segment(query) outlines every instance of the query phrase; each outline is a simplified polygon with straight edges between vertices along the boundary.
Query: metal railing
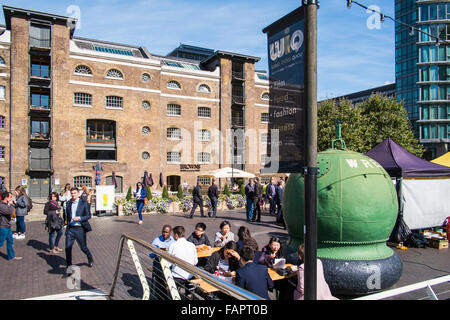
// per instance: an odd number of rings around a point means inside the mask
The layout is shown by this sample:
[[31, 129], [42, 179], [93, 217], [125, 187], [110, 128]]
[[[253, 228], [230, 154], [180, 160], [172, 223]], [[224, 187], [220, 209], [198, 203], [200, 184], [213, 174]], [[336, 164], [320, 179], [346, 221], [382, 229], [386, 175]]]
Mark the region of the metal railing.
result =
[[414, 291], [425, 289], [429, 298], [432, 300], [438, 300], [435, 293], [431, 287], [435, 285], [440, 284], [447, 282], [450, 282], [450, 274], [445, 276], [441, 277], [421, 282], [382, 292], [353, 299], [354, 300], [378, 300], [385, 299], [404, 294]]
[[[172, 275], [171, 266], [174, 265], [190, 274], [194, 277], [215, 288], [217, 292], [227, 297], [239, 300], [264, 300], [264, 299], [233, 284], [219, 278], [174, 256], [163, 250], [156, 247], [149, 243], [128, 234], [123, 234], [120, 239], [111, 288], [109, 294], [110, 299], [114, 297], [121, 263], [124, 252], [123, 248], [126, 241], [133, 263], [133, 267], [137, 273], [142, 291], [142, 299], [146, 300], [156, 296], [158, 299], [177, 300], [181, 300], [181, 289], [185, 289], [185, 294], [184, 299], [189, 299], [189, 296], [196, 296], [193, 298], [202, 298], [194, 292], [199, 286], [189, 282], [190, 287], [182, 288]], [[150, 286], [144, 272], [152, 267], [143, 268], [134, 244], [136, 244], [149, 251], [142, 259], [150, 260], [149, 253], [154, 254], [156, 259], [158, 259], [161, 267], [160, 274], [159, 282]], [[155, 280], [155, 270], [153, 270], [153, 280]], [[133, 285], [138, 286], [136, 280]], [[161, 286], [165, 287], [161, 290]]]

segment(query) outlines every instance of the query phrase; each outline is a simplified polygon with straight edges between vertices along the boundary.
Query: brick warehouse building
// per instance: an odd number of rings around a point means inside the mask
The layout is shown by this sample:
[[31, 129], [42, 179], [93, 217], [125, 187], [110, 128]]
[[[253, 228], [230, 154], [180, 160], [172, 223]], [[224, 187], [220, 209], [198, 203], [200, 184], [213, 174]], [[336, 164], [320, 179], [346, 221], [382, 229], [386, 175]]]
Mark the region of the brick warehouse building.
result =
[[[230, 165], [231, 161], [243, 160], [243, 164], [233, 166], [257, 174], [267, 158], [266, 151], [269, 104], [269, 85], [266, 72], [254, 70], [258, 57], [215, 50], [206, 58], [208, 50], [194, 47], [182, 46], [182, 50], [193, 49], [187, 60], [176, 48], [169, 56], [153, 55], [145, 48], [82, 38], [74, 36], [76, 20], [68, 17], [4, 6], [5, 25], [0, 30], [0, 176], [8, 189], [24, 183], [32, 197], [47, 197], [51, 189], [60, 190], [66, 184], [94, 187], [95, 172], [93, 167], [99, 160], [103, 168], [101, 184], [110, 184], [113, 170], [119, 184], [116, 192], [123, 193], [143, 176], [145, 170], [152, 174], [156, 185], [162, 172], [166, 184], [174, 190], [185, 180], [192, 186], [203, 172]], [[256, 132], [256, 140], [248, 135], [242, 144], [233, 135], [240, 129]], [[209, 179], [202, 178], [206, 184]]]

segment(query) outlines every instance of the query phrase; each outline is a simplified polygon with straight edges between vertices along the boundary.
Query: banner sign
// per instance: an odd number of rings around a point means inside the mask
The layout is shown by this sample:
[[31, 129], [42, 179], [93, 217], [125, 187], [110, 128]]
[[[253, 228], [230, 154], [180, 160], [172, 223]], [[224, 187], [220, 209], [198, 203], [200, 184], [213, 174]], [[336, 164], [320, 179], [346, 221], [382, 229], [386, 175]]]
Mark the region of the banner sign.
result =
[[300, 7], [267, 27], [263, 31], [268, 36], [269, 86], [270, 103], [269, 108], [269, 130], [271, 141], [268, 142], [267, 153], [269, 159], [261, 173], [289, 173], [302, 172], [305, 164], [306, 124], [304, 97], [304, 66], [305, 52], [304, 35], [305, 29], [304, 8]]
[[96, 211], [112, 211], [115, 199], [115, 186], [113, 185], [97, 185], [96, 188]]

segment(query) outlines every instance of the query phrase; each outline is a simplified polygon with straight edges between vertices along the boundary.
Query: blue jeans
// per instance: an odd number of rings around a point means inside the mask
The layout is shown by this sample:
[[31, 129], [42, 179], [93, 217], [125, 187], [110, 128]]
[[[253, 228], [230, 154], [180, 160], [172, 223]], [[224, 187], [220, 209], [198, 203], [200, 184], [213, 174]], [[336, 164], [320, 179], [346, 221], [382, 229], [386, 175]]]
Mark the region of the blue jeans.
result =
[[[54, 248], [54, 246], [58, 246], [60, 239], [62, 235], [62, 228], [58, 230], [51, 230], [49, 234], [49, 246], [50, 250], [53, 250]], [[53, 242], [54, 236], [56, 232], [56, 238], [55, 242]]]
[[136, 205], [139, 217], [139, 220], [143, 220], [142, 214], [142, 210], [144, 205], [144, 201], [142, 200], [137, 200], [136, 203]]
[[16, 216], [16, 228], [17, 226], [16, 232], [21, 234], [25, 234], [26, 229], [25, 224], [25, 216]]
[[251, 220], [253, 217], [253, 210], [254, 204], [253, 199], [247, 198], [246, 209], [247, 220]]
[[0, 247], [2, 247], [6, 239], [7, 245], [7, 252], [8, 260], [10, 260], [14, 258], [15, 257], [15, 253], [13, 247], [13, 238], [12, 233], [10, 228], [0, 228]]

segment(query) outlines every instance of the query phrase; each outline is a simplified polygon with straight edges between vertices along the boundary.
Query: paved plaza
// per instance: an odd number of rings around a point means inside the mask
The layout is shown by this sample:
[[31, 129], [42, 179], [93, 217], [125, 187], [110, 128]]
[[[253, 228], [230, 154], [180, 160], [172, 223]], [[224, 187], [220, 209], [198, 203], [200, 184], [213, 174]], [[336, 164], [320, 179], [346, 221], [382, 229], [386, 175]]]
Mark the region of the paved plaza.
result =
[[[82, 253], [76, 243], [73, 249], [73, 263], [79, 266], [81, 271], [81, 290], [92, 290], [99, 289], [108, 294], [111, 285], [119, 241], [122, 234], [127, 233], [151, 243], [154, 238], [160, 234], [162, 225], [169, 224], [173, 226], [180, 225], [184, 226], [188, 235], [193, 231], [196, 223], [201, 221], [206, 223], [207, 227], [206, 232], [210, 240], [213, 241], [215, 232], [219, 230], [220, 221], [226, 220], [230, 221], [232, 230], [236, 235], [240, 225], [244, 225], [249, 227], [260, 248], [266, 245], [271, 236], [276, 236], [285, 241], [288, 237], [287, 231], [275, 223], [275, 217], [266, 213], [261, 216], [261, 223], [246, 222], [245, 209], [229, 211], [219, 211], [217, 219], [207, 218], [200, 218], [200, 213], [196, 212], [193, 219], [188, 219], [182, 214], [158, 214], [144, 215], [144, 223], [139, 226], [137, 216], [112, 216], [94, 217], [90, 220], [93, 231], [88, 234], [88, 246], [94, 258], [95, 263], [92, 269], [88, 267], [86, 256]], [[27, 226], [27, 236], [25, 240], [14, 240], [15, 254], [24, 258], [20, 261], [7, 261], [6, 246], [0, 248], [0, 281], [2, 288], [0, 292], [0, 299], [25, 299], [72, 292], [77, 290], [70, 290], [67, 286], [67, 279], [62, 278], [65, 268], [65, 253], [51, 255], [48, 251], [48, 234], [43, 225], [43, 221], [28, 221]], [[450, 274], [450, 249], [439, 250], [431, 248], [419, 249], [410, 248], [406, 251], [394, 249], [403, 261], [403, 273], [401, 278], [394, 288], [411, 284]], [[450, 299], [450, 283], [434, 287], [439, 299]], [[422, 290], [405, 295], [396, 299], [421, 299], [426, 297], [426, 292]], [[60, 247], [64, 248], [64, 235], [60, 243]], [[29, 220], [38, 220], [35, 216]]]

